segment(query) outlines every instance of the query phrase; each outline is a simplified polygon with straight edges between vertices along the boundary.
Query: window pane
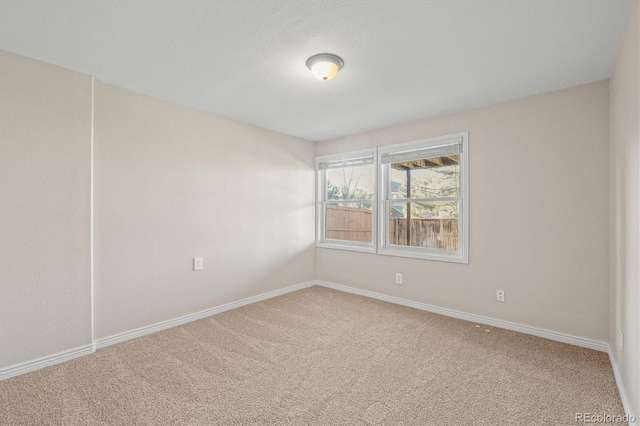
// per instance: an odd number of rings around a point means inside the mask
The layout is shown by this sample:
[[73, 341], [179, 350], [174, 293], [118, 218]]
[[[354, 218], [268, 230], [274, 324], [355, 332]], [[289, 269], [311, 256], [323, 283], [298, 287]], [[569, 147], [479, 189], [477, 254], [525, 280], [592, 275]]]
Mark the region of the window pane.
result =
[[[421, 159], [406, 162], [390, 163], [390, 198], [426, 198], [459, 196], [460, 192], [459, 173], [459, 155], [454, 155]], [[407, 183], [410, 178], [411, 184], [409, 193]]]
[[374, 169], [373, 165], [363, 165], [361, 166], [349, 167], [334, 169], [330, 169], [326, 171], [326, 182], [327, 200], [339, 200], [344, 199], [348, 200], [355, 199], [372, 199], [374, 191], [374, 181], [373, 177]]
[[[453, 250], [458, 250], [458, 204], [454, 202], [423, 202], [417, 203], [397, 202], [390, 205], [389, 218], [389, 245], [395, 245]], [[411, 212], [410, 227], [406, 227], [409, 219], [407, 214], [409, 207]]]
[[350, 241], [372, 242], [372, 206], [371, 202], [358, 203], [348, 202], [349, 203], [329, 204], [325, 205], [325, 239], [345, 240]]

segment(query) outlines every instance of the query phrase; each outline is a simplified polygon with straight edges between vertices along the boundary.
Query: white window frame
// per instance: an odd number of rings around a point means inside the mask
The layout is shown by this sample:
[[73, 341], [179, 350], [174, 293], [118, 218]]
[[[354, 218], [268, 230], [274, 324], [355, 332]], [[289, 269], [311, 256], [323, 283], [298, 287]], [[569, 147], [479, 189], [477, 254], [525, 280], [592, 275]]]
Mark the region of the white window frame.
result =
[[[378, 199], [378, 254], [461, 263], [468, 264], [469, 248], [469, 179], [468, 132], [453, 134], [386, 146], [379, 147], [377, 156], [378, 172]], [[389, 164], [383, 164], [383, 157], [416, 151], [423, 155], [429, 155], [429, 151], [435, 153], [444, 146], [450, 145], [460, 140], [459, 166], [460, 194], [456, 199], [458, 203], [458, 250], [454, 251], [434, 248], [414, 247], [391, 245], [388, 240], [389, 230], [389, 203], [392, 202], [390, 196]], [[447, 198], [440, 201], [447, 201]]]
[[[316, 246], [324, 248], [337, 249], [371, 253], [376, 253], [377, 231], [377, 177], [378, 173], [376, 148], [328, 155], [316, 157]], [[325, 204], [336, 204], [340, 201], [330, 201], [326, 200], [327, 194], [326, 192], [327, 188], [326, 169], [321, 169], [321, 164], [331, 163], [336, 164], [345, 163], [347, 166], [350, 162], [362, 160], [363, 159], [370, 159], [373, 169], [373, 197], [371, 200], [372, 228], [372, 239], [370, 243], [354, 241], [329, 239], [325, 239]], [[360, 202], [363, 200], [352, 200], [355, 202]]]

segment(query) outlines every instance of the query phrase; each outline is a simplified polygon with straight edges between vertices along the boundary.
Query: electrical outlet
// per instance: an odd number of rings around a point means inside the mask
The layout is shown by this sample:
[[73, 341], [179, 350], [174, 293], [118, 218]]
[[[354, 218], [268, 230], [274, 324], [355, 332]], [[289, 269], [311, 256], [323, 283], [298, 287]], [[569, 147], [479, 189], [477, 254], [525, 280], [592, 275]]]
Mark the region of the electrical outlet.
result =
[[618, 350], [619, 352], [623, 352], [624, 348], [624, 335], [622, 331], [620, 329], [619, 333], [618, 342]]
[[496, 300], [500, 302], [505, 302], [505, 291], [503, 290], [498, 289], [496, 292]]
[[195, 271], [202, 270], [203, 268], [203, 259], [202, 257], [198, 257], [193, 259], [193, 270]]
[[396, 273], [395, 276], [395, 284], [401, 285], [403, 282], [403, 277], [402, 273]]

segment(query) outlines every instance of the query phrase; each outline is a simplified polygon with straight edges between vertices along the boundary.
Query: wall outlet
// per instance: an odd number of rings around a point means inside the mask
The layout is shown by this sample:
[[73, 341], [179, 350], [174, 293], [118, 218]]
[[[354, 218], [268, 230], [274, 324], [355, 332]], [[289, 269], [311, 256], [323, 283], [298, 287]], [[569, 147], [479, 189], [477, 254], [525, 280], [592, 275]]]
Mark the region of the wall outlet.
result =
[[395, 276], [395, 284], [401, 285], [403, 282], [403, 277], [402, 273], [396, 273]]
[[622, 331], [620, 329], [618, 339], [618, 350], [619, 352], [623, 352], [624, 348], [624, 335]]
[[203, 268], [203, 258], [201, 257], [197, 257], [193, 259], [193, 270], [195, 271], [202, 270]]
[[498, 289], [496, 292], [496, 300], [500, 302], [505, 302], [505, 291], [503, 290]]

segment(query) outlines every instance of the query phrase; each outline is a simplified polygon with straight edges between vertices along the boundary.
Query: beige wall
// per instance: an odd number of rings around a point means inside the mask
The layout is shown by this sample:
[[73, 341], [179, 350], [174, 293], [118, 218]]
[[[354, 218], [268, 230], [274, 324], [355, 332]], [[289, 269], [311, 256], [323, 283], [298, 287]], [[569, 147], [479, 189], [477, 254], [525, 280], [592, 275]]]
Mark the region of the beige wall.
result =
[[[628, 394], [638, 401], [638, 257], [638, 5], [636, 1], [610, 84], [603, 82], [315, 144], [95, 82], [95, 119], [91, 115], [91, 77], [0, 50], [0, 289], [0, 368], [91, 343], [91, 129], [94, 124], [94, 290], [95, 338], [100, 338], [305, 281], [315, 278], [459, 310], [610, 343], [614, 349], [618, 329], [625, 331], [625, 352], [615, 353]], [[470, 264], [466, 265], [313, 248], [313, 156], [401, 142], [468, 130], [470, 134], [471, 218]], [[205, 270], [193, 273], [191, 263], [194, 256], [204, 256]], [[506, 289], [506, 303], [495, 302], [495, 288]], [[394, 272], [403, 272], [405, 285], [393, 285]]]
[[0, 368], [91, 343], [90, 197], [91, 149], [91, 77], [0, 50]]
[[[621, 386], [625, 388], [631, 408], [636, 416], [640, 416], [640, 315], [640, 210], [639, 206], [640, 194], [640, 69], [639, 65], [640, 45], [640, 2], [635, 0], [610, 80], [610, 218], [610, 261], [611, 282], [610, 305], [610, 345], [620, 371]], [[624, 333], [624, 348], [622, 353], [618, 351], [619, 330]]]
[[[313, 143], [161, 101], [97, 82], [93, 92], [91, 77], [0, 50], [0, 318], [0, 369], [93, 343], [97, 339], [314, 279], [315, 266], [313, 185], [315, 148]], [[94, 143], [94, 299], [94, 327], [92, 331], [91, 238], [91, 172], [92, 124]], [[205, 269], [192, 272], [192, 257], [204, 256]]]
[[[328, 281], [438, 306], [605, 342], [608, 336], [608, 83], [599, 82], [561, 91], [319, 143], [316, 150], [318, 155], [378, 146], [469, 130], [470, 180], [470, 252], [468, 265], [323, 249], [317, 249], [317, 279]], [[506, 303], [495, 302], [496, 289], [505, 289]], [[395, 272], [404, 273], [404, 285], [394, 285]]]
[[[309, 142], [148, 97], [96, 81], [95, 90], [94, 165], [95, 221], [95, 335], [100, 338], [314, 279], [314, 145]], [[204, 257], [204, 270], [192, 272], [192, 259], [197, 256]]]

